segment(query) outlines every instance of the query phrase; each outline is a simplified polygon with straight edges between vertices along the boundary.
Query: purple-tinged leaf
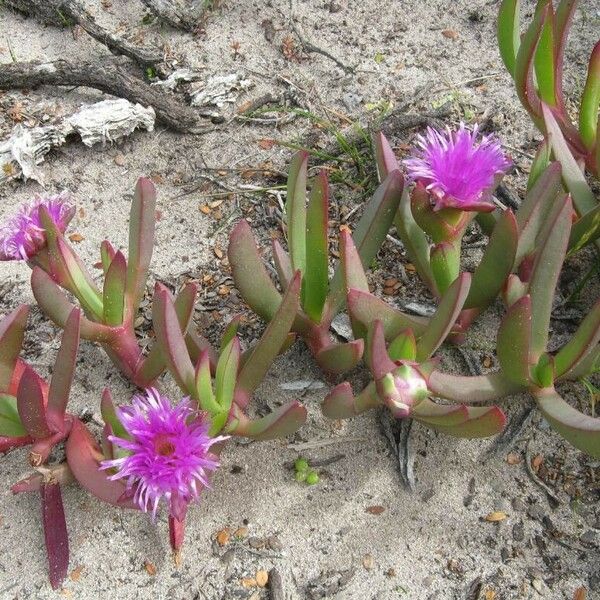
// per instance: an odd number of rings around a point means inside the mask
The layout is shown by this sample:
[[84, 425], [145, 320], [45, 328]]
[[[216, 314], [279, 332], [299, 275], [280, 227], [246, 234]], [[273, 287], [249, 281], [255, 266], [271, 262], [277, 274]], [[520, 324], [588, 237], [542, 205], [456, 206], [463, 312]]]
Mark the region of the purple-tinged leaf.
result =
[[241, 355], [240, 343], [238, 338], [234, 337], [223, 350], [220, 355], [217, 364], [215, 379], [215, 395], [216, 401], [224, 412], [228, 412], [232, 405], [237, 379]]
[[552, 106], [556, 106], [555, 91], [555, 61], [554, 50], [556, 41], [554, 37], [555, 33], [554, 14], [551, 0], [544, 0], [538, 3], [537, 10], [542, 10], [545, 4], [549, 5], [540, 35], [534, 58], [535, 77], [538, 90], [542, 100]]
[[106, 274], [103, 289], [103, 313], [104, 321], [107, 325], [114, 326], [118, 326], [123, 323], [124, 315], [125, 292], [127, 272], [127, 264], [124, 255], [119, 251], [115, 255]]
[[107, 471], [100, 470], [100, 462], [105, 458], [98, 445], [84, 424], [75, 418], [65, 447], [68, 464], [73, 475], [80, 485], [92, 494], [107, 503], [125, 508], [138, 508], [126, 494], [126, 487], [122, 480], [111, 480]]
[[542, 174], [549, 167], [551, 159], [551, 149], [546, 139], [544, 139], [539, 146], [533, 159], [527, 183], [527, 194], [529, 192]]
[[271, 365], [280, 352], [287, 339], [289, 332], [299, 308], [299, 303], [301, 280], [301, 272], [297, 271], [290, 282], [279, 308], [258, 342], [251, 350], [244, 362], [237, 377], [237, 384], [235, 390], [235, 402], [242, 408], [246, 407], [252, 393], [260, 384]]
[[589, 61], [587, 78], [582, 97], [579, 115], [579, 129], [582, 140], [588, 150], [592, 151], [597, 143], [599, 133], [598, 130], [598, 113], [600, 105], [600, 41], [598, 41], [594, 47]]
[[564, 195], [561, 183], [561, 166], [559, 162], [553, 162], [538, 178], [535, 184], [527, 193], [523, 202], [515, 215], [519, 229], [519, 241], [515, 261], [515, 266], [519, 265], [525, 256], [532, 252], [535, 248], [536, 239], [551, 210]]
[[[169, 528], [169, 539], [171, 547], [175, 554], [175, 560], [176, 562], [180, 560], [179, 554], [183, 545], [185, 529], [185, 516], [182, 520], [171, 515], [168, 518]], [[187, 506], [184, 510], [187, 511]]]
[[502, 372], [495, 372], [477, 376], [464, 376], [445, 373], [435, 369], [428, 378], [428, 388], [433, 395], [455, 402], [470, 404], [484, 403], [497, 400], [501, 398], [517, 394], [526, 390], [524, 386], [515, 383], [506, 378]]
[[[68, 300], [66, 295], [47, 273], [37, 266], [32, 269], [31, 285], [34, 296], [41, 309], [59, 327], [64, 328], [71, 313], [76, 307]], [[81, 316], [80, 332], [82, 339], [109, 344], [114, 340], [115, 334], [113, 329], [99, 323], [95, 323]]]
[[391, 371], [395, 369], [396, 365], [390, 358], [387, 351], [382, 322], [380, 320], [376, 320], [370, 324], [367, 334], [366, 345], [366, 361], [370, 371], [375, 380], [379, 380]]
[[520, 4], [519, 0], [503, 0], [500, 7], [498, 16], [497, 33], [498, 44], [501, 57], [509, 73], [514, 77], [516, 63], [516, 59], [520, 43], [520, 36], [519, 27], [520, 23], [519, 14]]
[[390, 343], [388, 350], [388, 354], [392, 360], [397, 361], [401, 360], [408, 361], [415, 361], [417, 352], [416, 339], [414, 333], [411, 329], [407, 329], [394, 338]]
[[153, 301], [153, 323], [158, 343], [161, 344], [168, 367], [181, 390], [192, 396], [195, 389], [195, 372], [187, 350], [184, 335], [181, 330], [176, 310], [169, 291], [163, 286], [157, 283]]
[[382, 132], [380, 131], [373, 134], [372, 139], [375, 155], [379, 183], [383, 182], [388, 176], [392, 172], [401, 168], [389, 142]]
[[80, 327], [80, 318], [81, 314], [79, 309], [74, 309], [66, 322], [59, 351], [56, 358], [48, 393], [47, 414], [47, 421], [50, 428], [54, 433], [63, 432], [65, 425], [65, 414], [75, 370], [76, 360], [79, 345]]
[[24, 304], [0, 320], [0, 391], [8, 391], [9, 387], [11, 383], [21, 349], [24, 337], [24, 333], [27, 322], [29, 307]]
[[250, 420], [243, 413], [234, 403], [233, 408], [233, 416], [236, 421], [233, 429], [227, 431], [235, 435], [248, 437], [259, 440], [267, 440], [286, 437], [296, 432], [305, 423], [307, 413], [305, 407], [297, 401], [294, 401], [279, 407], [269, 414], [259, 419]]
[[0, 393], [0, 439], [7, 437], [23, 437], [27, 435], [27, 431], [21, 422], [17, 407], [17, 401], [14, 396]]
[[130, 439], [130, 435], [121, 422], [118, 417], [109, 388], [105, 388], [102, 393], [101, 406], [101, 414], [104, 421], [110, 428], [111, 432], [116, 436], [123, 439]]
[[16, 483], [11, 486], [11, 492], [15, 494], [35, 491], [39, 493], [45, 483], [50, 481], [60, 485], [68, 485], [74, 482], [73, 476], [67, 463], [63, 462], [58, 464], [48, 466], [38, 467], [35, 473]]
[[349, 230], [345, 228], [340, 230], [340, 250], [342, 270], [347, 292], [352, 288], [369, 293], [369, 288], [365, 270]]
[[[364, 267], [369, 268], [386, 237], [392, 224], [399, 205], [404, 187], [404, 180], [400, 171], [393, 171], [377, 189], [372, 198], [365, 206], [363, 214], [356, 227], [353, 234], [353, 240]], [[330, 314], [335, 315], [343, 307], [346, 294], [342, 268], [338, 266], [330, 285], [330, 293], [327, 302]]]
[[53, 589], [59, 589], [67, 575], [69, 560], [69, 543], [60, 485], [54, 482], [49, 482], [42, 485], [41, 490], [42, 522], [43, 521], [45, 543], [49, 566], [49, 580]]
[[518, 242], [518, 228], [515, 216], [512, 211], [508, 210], [502, 213], [494, 229], [481, 261], [473, 274], [469, 293], [464, 305], [463, 309], [478, 308], [485, 308], [490, 305], [500, 292], [514, 265]]
[[47, 419], [46, 412], [46, 401], [44, 393], [45, 391], [40, 377], [27, 365], [21, 377], [17, 394], [17, 404], [19, 416], [22, 423], [30, 436], [36, 439], [48, 438], [52, 435]]
[[449, 242], [441, 242], [431, 247], [430, 252], [430, 265], [436, 284], [436, 288], [439, 294], [443, 295], [458, 276], [460, 268], [460, 248]]
[[320, 322], [329, 287], [328, 266], [328, 230], [329, 196], [327, 173], [322, 169], [319, 174], [313, 181], [306, 213], [306, 268], [303, 274], [303, 290], [302, 301], [303, 309], [310, 319], [316, 323]]
[[451, 426], [463, 424], [468, 420], [469, 415], [467, 406], [460, 404], [443, 405], [437, 404], [428, 398], [425, 398], [412, 408], [411, 416], [423, 423], [430, 425]]
[[354, 368], [362, 358], [364, 347], [364, 341], [361, 339], [343, 343], [334, 343], [318, 351], [315, 358], [320, 368], [329, 373], [336, 374], [341, 374]]
[[352, 324], [355, 338], [364, 338], [370, 323], [376, 319], [382, 320], [386, 340], [391, 340], [404, 330], [409, 328], [413, 330], [416, 336], [420, 335], [427, 329], [428, 319], [422, 317], [407, 315], [389, 305], [382, 300], [369, 293], [360, 290], [352, 289], [348, 291], [348, 309]]
[[211, 372], [215, 371], [218, 357], [216, 351], [205, 337], [192, 330], [188, 330], [185, 340], [190, 357], [193, 361], [197, 362], [204, 351], [207, 351], [210, 360]]
[[343, 382], [332, 389], [325, 398], [321, 406], [324, 416], [331, 419], [345, 419], [353, 417], [378, 406], [382, 403], [377, 393], [375, 382], [371, 382], [358, 396], [354, 396], [351, 386], [348, 382]]
[[422, 362], [431, 356], [443, 342], [450, 332], [462, 309], [469, 292], [471, 277], [469, 273], [461, 273], [443, 296], [440, 301], [436, 311], [429, 321], [429, 325], [418, 339], [417, 346], [417, 362]]
[[130, 317], [135, 314], [145, 291], [147, 276], [154, 245], [156, 214], [156, 191], [155, 187], [150, 179], [141, 177], [137, 181], [130, 212], [128, 262], [126, 287], [127, 305], [127, 311]]
[[425, 234], [416, 222], [412, 213], [411, 204], [411, 200], [406, 187], [403, 192], [398, 211], [394, 220], [394, 224], [408, 256], [420, 277], [434, 295], [437, 295], [437, 290], [429, 262], [429, 242]]
[[514, 303], [508, 310], [498, 330], [497, 343], [497, 354], [503, 372], [510, 381], [523, 386], [528, 386], [531, 382], [530, 372], [531, 364], [531, 339], [532, 317], [532, 304], [530, 296], [526, 295]]
[[273, 257], [275, 266], [282, 289], [285, 290], [293, 276], [293, 272], [290, 257], [284, 250], [278, 240], [274, 239], [272, 245]]
[[245, 302], [262, 318], [266, 321], [271, 321], [281, 301], [281, 296], [275, 287], [266, 270], [258, 251], [250, 226], [245, 220], [241, 220], [231, 232], [228, 250], [228, 256], [232, 271], [235, 284]]
[[467, 407], [468, 416], [463, 423], [452, 425], [445, 425], [437, 423], [427, 422], [415, 416], [416, 419], [421, 421], [426, 425], [442, 433], [456, 437], [471, 439], [488, 437], [502, 432], [505, 426], [506, 418], [502, 410], [496, 406], [490, 407]]
[[600, 418], [594, 418], [584, 414], [572, 407], [551, 387], [537, 391], [535, 395], [538, 407], [547, 421], [560, 435], [574, 446], [595, 458], [600, 458]]
[[522, 36], [515, 63], [514, 76], [517, 94], [521, 102], [532, 117], [536, 125], [540, 126], [541, 108], [541, 102], [534, 85], [533, 76], [533, 64], [537, 46], [545, 23], [552, 7], [544, 0], [545, 4], [541, 10], [537, 10], [530, 25]]
[[215, 415], [222, 412], [222, 408], [216, 401], [213, 390], [211, 372], [209, 353], [206, 349], [201, 354], [196, 366], [195, 379], [196, 385], [197, 399], [200, 409], [207, 412], [211, 415]]
[[549, 221], [545, 230], [538, 240], [538, 249], [533, 266], [528, 288], [528, 292], [531, 298], [531, 357], [536, 362], [546, 348], [553, 298], [568, 244], [571, 224], [572, 206], [568, 197], [566, 202], [553, 221]]
[[6, 453], [12, 449], [20, 447], [31, 444], [33, 440], [30, 436], [26, 435], [27, 436], [12, 437], [14, 436], [0, 436], [0, 453]]
[[116, 251], [112, 245], [108, 240], [104, 240], [101, 244], [101, 261], [104, 274], [105, 276], [116, 254]]
[[241, 320], [241, 315], [235, 315], [229, 322], [226, 326], [224, 331], [221, 337], [220, 348], [220, 352], [222, 352], [232, 339], [237, 335], [239, 327]]
[[588, 354], [595, 349], [600, 341], [600, 301], [597, 301], [582, 322], [577, 330], [566, 345], [562, 347], [556, 355], [554, 360], [555, 376], [559, 377], [576, 368], [581, 361], [585, 360]]
[[290, 164], [288, 176], [285, 212], [291, 262], [293, 271], [299, 270], [304, 274], [306, 269], [306, 197], [308, 153], [303, 150], [294, 155]]
[[583, 215], [597, 207], [597, 202], [593, 193], [588, 184], [582, 171], [570, 150], [551, 108], [543, 103], [541, 108], [549, 142], [555, 157], [561, 163], [562, 169], [562, 176], [568, 190], [572, 196], [574, 205], [579, 215]]

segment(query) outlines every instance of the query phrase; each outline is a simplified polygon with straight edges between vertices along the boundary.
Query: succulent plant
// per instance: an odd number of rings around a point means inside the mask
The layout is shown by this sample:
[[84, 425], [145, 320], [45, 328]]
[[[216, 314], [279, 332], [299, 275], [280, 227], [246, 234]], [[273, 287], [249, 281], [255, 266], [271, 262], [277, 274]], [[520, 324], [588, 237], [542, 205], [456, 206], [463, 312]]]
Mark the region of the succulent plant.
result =
[[534, 184], [537, 177], [549, 163], [552, 156], [562, 164], [564, 185], [571, 195], [579, 220], [572, 229], [571, 250], [576, 250], [600, 237], [600, 206], [585, 177], [586, 171], [596, 179], [600, 179], [600, 38], [595, 45], [588, 62], [587, 77], [579, 107], [578, 123], [574, 124], [567, 109], [563, 89], [563, 69], [565, 50], [574, 14], [578, 4], [577, 0], [560, 0], [555, 8], [552, 0], [538, 0], [532, 21], [521, 36], [520, 0], [502, 0], [498, 21], [498, 40], [501, 57], [514, 80], [519, 99], [540, 131], [544, 133], [545, 139], [538, 152], [531, 170], [530, 184]]
[[36, 491], [40, 493], [45, 542], [49, 564], [49, 576], [52, 587], [57, 589], [66, 576], [69, 559], [68, 536], [60, 486], [73, 480], [67, 464], [47, 465], [52, 448], [69, 438], [75, 418], [66, 412], [75, 365], [79, 341], [80, 309], [74, 309], [66, 322], [61, 344], [52, 373], [50, 384], [46, 383], [31, 367], [17, 358], [20, 349], [27, 317], [27, 307], [21, 307], [3, 320], [0, 326], [0, 348], [2, 352], [0, 375], [0, 388], [7, 392], [0, 394], [0, 431], [3, 443], [0, 450], [5, 451], [12, 447], [32, 445], [28, 455], [30, 465], [35, 468], [35, 474], [11, 487], [13, 492]]
[[[338, 267], [330, 281], [328, 273], [330, 260], [328, 238], [328, 218], [329, 192], [326, 171], [321, 171], [313, 180], [308, 203], [306, 197], [308, 153], [299, 151], [292, 160], [289, 172], [285, 213], [289, 254], [285, 251], [276, 239], [273, 243], [273, 257], [281, 288], [286, 291], [296, 270], [302, 274], [301, 304], [291, 330], [302, 337], [322, 368], [332, 373], [342, 373], [354, 367], [363, 355], [363, 341], [359, 339], [345, 343], [334, 342], [329, 331], [333, 319], [343, 307], [345, 298], [342, 274]], [[231, 232], [228, 254], [236, 287], [253, 311], [270, 323], [281, 301], [281, 295], [265, 268], [248, 223], [241, 220]], [[354, 238], [362, 262], [366, 268], [370, 265], [386, 236], [401, 198], [404, 183], [400, 170], [396, 169], [388, 173], [370, 201], [365, 206], [363, 215], [355, 229]]]
[[[122, 373], [134, 383], [143, 388], [152, 384], [165, 368], [165, 362], [160, 347], [156, 344], [145, 357], [136, 338], [134, 325], [140, 303], [144, 295], [154, 241], [156, 192], [151, 180], [140, 178], [137, 183], [130, 215], [128, 260], [107, 241], [101, 244], [101, 263], [105, 274], [102, 290], [98, 289], [91, 276], [63, 235], [75, 209], [70, 204], [66, 195], [37, 200], [33, 204], [24, 206], [0, 231], [0, 258], [7, 260], [25, 260], [32, 269], [31, 284], [36, 300], [46, 315], [60, 327], [64, 327], [74, 307], [65, 292], [69, 292], [77, 299], [84, 313], [81, 318], [81, 338], [99, 343]], [[177, 295], [176, 304], [182, 330], [186, 331], [191, 319], [196, 290], [195, 285], [189, 284]], [[191, 341], [202, 344], [202, 340]]]

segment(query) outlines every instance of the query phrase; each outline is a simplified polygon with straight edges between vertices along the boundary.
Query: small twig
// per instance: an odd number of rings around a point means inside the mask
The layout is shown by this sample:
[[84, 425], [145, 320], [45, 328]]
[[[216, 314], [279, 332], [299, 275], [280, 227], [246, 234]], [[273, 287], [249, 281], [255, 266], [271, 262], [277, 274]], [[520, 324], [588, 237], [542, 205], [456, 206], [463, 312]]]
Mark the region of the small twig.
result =
[[531, 461], [533, 457], [531, 456], [530, 447], [531, 439], [527, 442], [525, 454], [525, 465], [526, 471], [531, 480], [542, 489], [543, 489], [547, 496], [550, 503], [553, 503], [555, 507], [560, 505], [560, 500], [549, 486], [539, 478], [532, 468]]
[[409, 445], [411, 428], [413, 423], [412, 419], [395, 419], [386, 409], [379, 411], [378, 419], [381, 429], [387, 440], [397, 460], [397, 464], [399, 472], [403, 485], [407, 491], [413, 492], [415, 488], [415, 476], [414, 472], [415, 454]]
[[293, 0], [290, 0], [290, 20], [292, 28], [299, 40], [304, 50], [308, 53], [317, 53], [331, 60], [347, 73], [355, 73], [355, 67], [347, 65], [326, 50], [317, 46], [305, 38], [302, 34], [294, 19], [294, 13]]

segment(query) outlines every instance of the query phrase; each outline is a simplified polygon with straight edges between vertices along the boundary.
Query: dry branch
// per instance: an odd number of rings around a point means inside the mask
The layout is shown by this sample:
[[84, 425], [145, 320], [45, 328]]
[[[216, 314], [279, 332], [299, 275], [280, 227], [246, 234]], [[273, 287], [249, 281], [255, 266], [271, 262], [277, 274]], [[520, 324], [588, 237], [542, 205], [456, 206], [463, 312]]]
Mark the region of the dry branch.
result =
[[201, 125], [201, 120], [195, 110], [181, 103], [172, 96], [132, 75], [115, 59], [100, 59], [92, 61], [76, 61], [60, 60], [49, 62], [22, 62], [0, 65], [0, 89], [6, 90], [19, 89], [29, 89], [44, 85], [65, 86], [75, 87], [80, 86], [92, 88], [140, 104], [145, 107], [151, 106], [156, 112], [157, 120], [170, 128], [180, 132], [203, 133], [211, 128]]
[[159, 18], [173, 27], [193, 32], [196, 31], [202, 22], [209, 4], [207, 0], [142, 0], [143, 4], [147, 6], [149, 10]]
[[100, 26], [86, 8], [76, 0], [4, 0], [4, 4], [14, 10], [33, 17], [45, 24], [49, 24], [62, 27], [70, 25], [78, 25], [92, 37], [107, 47], [111, 52], [129, 57], [143, 67], [154, 66], [164, 61], [163, 53], [157, 49], [137, 46], [112, 33]]

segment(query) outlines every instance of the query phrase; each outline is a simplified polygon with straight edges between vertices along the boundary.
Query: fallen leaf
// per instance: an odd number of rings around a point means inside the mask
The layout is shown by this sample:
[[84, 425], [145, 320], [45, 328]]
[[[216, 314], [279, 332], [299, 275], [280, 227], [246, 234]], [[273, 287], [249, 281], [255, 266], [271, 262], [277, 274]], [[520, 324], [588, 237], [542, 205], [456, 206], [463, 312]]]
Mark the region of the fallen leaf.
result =
[[73, 233], [68, 236], [70, 241], [76, 243], [78, 243], [84, 240], [85, 238], [81, 234], [77, 233]]
[[542, 464], [544, 459], [542, 455], [538, 454], [538, 455], [534, 456], [531, 461], [531, 465], [534, 471], [537, 472]]
[[147, 572], [150, 576], [155, 576], [157, 572], [156, 566], [151, 562], [147, 560], [145, 561], [144, 562], [144, 567]]
[[510, 465], [517, 465], [521, 463], [522, 462], [522, 458], [516, 453], [509, 453], [506, 457], [506, 462]]
[[241, 579], [241, 585], [245, 588], [250, 588], [255, 587], [257, 586], [257, 582], [255, 578], [247, 577]]
[[485, 600], [495, 600], [496, 596], [496, 592], [493, 590], [489, 589], [485, 591], [485, 596], [484, 594]]
[[209, 206], [205, 204], [204, 204], [200, 206], [199, 209], [203, 214], [209, 215], [211, 212], [211, 210]]
[[378, 505], [371, 505], [373, 506], [369, 506], [365, 509], [365, 513], [366, 512], [373, 515], [378, 515], [382, 514], [385, 510], [385, 507]]
[[261, 149], [266, 150], [270, 150], [275, 144], [275, 140], [271, 139], [261, 139], [258, 141], [258, 145]]
[[442, 30], [442, 35], [447, 38], [450, 39], [454, 40], [458, 39], [459, 35], [457, 31], [452, 29], [444, 29], [446, 30]]
[[83, 565], [79, 565], [73, 569], [69, 576], [71, 580], [75, 582], [79, 581], [82, 572], [84, 568], [84, 566]]
[[257, 585], [262, 588], [263, 588], [267, 585], [268, 581], [268, 575], [267, 571], [263, 570], [258, 570], [255, 577]]
[[242, 539], [248, 536], [248, 531], [249, 531], [247, 527], [240, 527], [234, 532], [233, 536], [239, 539]]
[[576, 589], [574, 593], [573, 600], [586, 600], [587, 596], [587, 592], [586, 588], [582, 587], [580, 587]]
[[225, 545], [229, 542], [231, 534], [229, 528], [224, 528], [217, 533], [216, 538], [217, 543], [221, 546]]
[[501, 511], [496, 511], [489, 513], [484, 519], [488, 522], [499, 522], [504, 520], [507, 518], [507, 514]]
[[217, 258], [221, 259], [224, 257], [224, 253], [220, 246], [215, 246], [213, 250]]

